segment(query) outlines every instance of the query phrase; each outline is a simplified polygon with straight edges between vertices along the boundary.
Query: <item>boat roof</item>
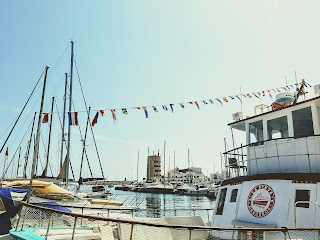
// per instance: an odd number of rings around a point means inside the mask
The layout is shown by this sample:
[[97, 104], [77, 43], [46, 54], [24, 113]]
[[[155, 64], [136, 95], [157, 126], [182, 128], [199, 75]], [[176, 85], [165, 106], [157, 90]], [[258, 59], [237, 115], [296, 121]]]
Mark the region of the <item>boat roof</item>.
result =
[[228, 126], [232, 126], [233, 128], [241, 130], [245, 130], [245, 121], [252, 119], [257, 118], [261, 116], [271, 114], [278, 111], [282, 111], [282, 110], [294, 107], [309, 102], [315, 101], [320, 99], [320, 96], [319, 96], [306, 100], [302, 101], [292, 105], [286, 107], [280, 108], [282, 109], [277, 109], [266, 112], [242, 119], [234, 122], [229, 123]]

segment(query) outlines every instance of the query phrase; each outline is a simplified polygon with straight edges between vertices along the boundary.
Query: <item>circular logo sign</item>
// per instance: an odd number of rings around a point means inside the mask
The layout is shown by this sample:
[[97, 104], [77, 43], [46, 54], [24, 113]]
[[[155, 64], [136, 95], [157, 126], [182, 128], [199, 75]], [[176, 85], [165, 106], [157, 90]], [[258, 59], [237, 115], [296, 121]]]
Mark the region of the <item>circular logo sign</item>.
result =
[[248, 196], [247, 203], [247, 207], [251, 215], [257, 218], [262, 218], [268, 215], [272, 210], [275, 204], [275, 194], [272, 188], [268, 185], [264, 184], [260, 184], [253, 188], [250, 192]]

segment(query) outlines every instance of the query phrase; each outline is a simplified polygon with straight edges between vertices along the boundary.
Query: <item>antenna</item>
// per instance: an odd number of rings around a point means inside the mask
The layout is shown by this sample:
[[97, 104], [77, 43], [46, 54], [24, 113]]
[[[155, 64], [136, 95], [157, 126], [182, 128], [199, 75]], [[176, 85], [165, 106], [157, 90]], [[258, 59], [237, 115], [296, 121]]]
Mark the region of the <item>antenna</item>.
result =
[[297, 77], [296, 71], [295, 70], [295, 75], [296, 87], [296, 91], [298, 91]]
[[286, 86], [287, 87], [288, 86], [287, 82], [287, 78], [285, 74]]
[[242, 98], [242, 94], [241, 87], [240, 85], [240, 97], [241, 101], [240, 99], [241, 105], [241, 112], [243, 112]]

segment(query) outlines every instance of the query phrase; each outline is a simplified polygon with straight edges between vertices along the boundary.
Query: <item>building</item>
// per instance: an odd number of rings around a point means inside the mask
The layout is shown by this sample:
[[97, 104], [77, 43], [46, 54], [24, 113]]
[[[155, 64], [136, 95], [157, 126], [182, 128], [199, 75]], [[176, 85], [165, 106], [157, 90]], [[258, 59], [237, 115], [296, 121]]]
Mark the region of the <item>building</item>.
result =
[[148, 156], [147, 161], [147, 180], [148, 182], [153, 181], [160, 180], [161, 178], [161, 159], [159, 155], [160, 154], [156, 155]]
[[189, 183], [194, 183], [206, 181], [208, 180], [208, 177], [206, 176], [202, 173], [202, 169], [197, 167], [192, 167], [190, 168], [182, 169], [176, 168], [168, 171], [168, 180], [169, 182], [184, 183], [188, 184]]

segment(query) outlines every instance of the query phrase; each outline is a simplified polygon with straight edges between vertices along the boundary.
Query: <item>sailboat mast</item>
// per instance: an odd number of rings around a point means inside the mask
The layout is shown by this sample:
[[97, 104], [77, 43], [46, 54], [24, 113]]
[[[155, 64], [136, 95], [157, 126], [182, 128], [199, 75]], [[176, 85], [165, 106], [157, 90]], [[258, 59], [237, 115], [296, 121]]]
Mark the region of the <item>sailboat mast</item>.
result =
[[188, 171], [189, 175], [188, 180], [190, 186], [190, 179], [191, 181], [190, 176], [190, 164], [189, 155], [190, 157], [189, 148], [188, 151]]
[[64, 99], [63, 113], [62, 120], [62, 128], [61, 145], [60, 162], [60, 172], [61, 172], [63, 164], [63, 151], [65, 140], [64, 136], [65, 126], [65, 117], [66, 107], [67, 91], [67, 73], [65, 73], [65, 82]]
[[137, 182], [139, 182], [139, 150], [138, 148], [138, 153], [137, 166]]
[[53, 113], [54, 103], [55, 97], [52, 97], [52, 98], [51, 115], [49, 129], [49, 135], [47, 150], [46, 163], [42, 176], [45, 177], [47, 176], [47, 172], [49, 161], [50, 148], [51, 138], [52, 127]]
[[19, 168], [20, 164], [21, 150], [21, 145], [19, 149], [18, 162], [17, 169], [16, 178], [18, 178]]
[[31, 131], [30, 136], [30, 138], [28, 144], [26, 153], [25, 158], [24, 168], [23, 173], [23, 178], [27, 178], [26, 172], [27, 168], [29, 155], [31, 146], [33, 133], [35, 121], [36, 115], [36, 111], [34, 115]]
[[164, 185], [165, 183], [165, 153], [166, 141], [164, 141]]
[[[69, 100], [69, 112], [71, 112], [72, 108], [72, 88], [73, 78], [73, 74], [74, 50], [74, 44], [72, 40], [71, 42], [71, 57], [70, 76], [70, 86], [69, 95], [70, 93]], [[71, 126], [69, 123], [68, 128], [68, 137], [67, 150], [66, 169], [66, 189], [68, 189], [69, 177], [69, 173], [70, 155], [70, 147], [71, 135], [70, 137], [71, 130]]]
[[87, 121], [86, 126], [84, 139], [82, 140], [83, 144], [83, 147], [81, 159], [80, 171], [79, 178], [79, 185], [83, 184], [82, 183], [82, 175], [83, 161], [85, 150], [86, 139], [87, 137], [88, 126], [90, 123], [90, 115], [91, 107], [89, 107]]
[[175, 158], [175, 150], [174, 152], [174, 183], [176, 180], [176, 171]]
[[49, 67], [47, 66], [46, 65], [44, 81], [43, 85], [42, 96], [38, 121], [36, 137], [35, 145], [34, 150], [33, 160], [31, 172], [29, 188], [29, 192], [27, 202], [29, 203], [31, 192], [32, 186], [32, 182], [33, 178], [35, 175], [35, 171], [37, 163], [39, 150], [40, 135], [41, 121], [42, 116], [43, 112], [44, 99], [45, 95], [46, 83], [47, 79], [47, 75]]

